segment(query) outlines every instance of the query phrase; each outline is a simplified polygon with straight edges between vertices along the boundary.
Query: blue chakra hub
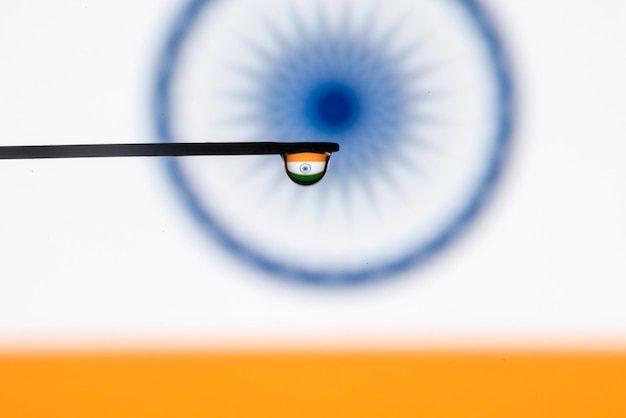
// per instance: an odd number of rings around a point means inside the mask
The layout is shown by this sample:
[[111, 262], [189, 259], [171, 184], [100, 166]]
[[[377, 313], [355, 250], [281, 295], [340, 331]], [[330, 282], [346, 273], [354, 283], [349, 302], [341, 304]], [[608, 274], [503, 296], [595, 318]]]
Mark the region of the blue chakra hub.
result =
[[314, 127], [321, 131], [335, 134], [345, 132], [352, 128], [358, 121], [360, 113], [360, 107], [359, 98], [354, 89], [346, 85], [335, 82], [328, 82], [315, 87], [311, 91], [306, 101], [306, 115]]

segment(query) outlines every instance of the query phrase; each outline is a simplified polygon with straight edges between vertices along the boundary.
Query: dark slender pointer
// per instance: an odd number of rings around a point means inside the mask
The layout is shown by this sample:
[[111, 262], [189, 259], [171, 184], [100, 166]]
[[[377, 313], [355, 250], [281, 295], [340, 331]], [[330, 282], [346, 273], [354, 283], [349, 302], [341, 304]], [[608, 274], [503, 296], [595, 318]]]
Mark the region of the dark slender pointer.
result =
[[282, 155], [306, 152], [322, 153], [326, 152], [331, 153], [339, 150], [339, 144], [327, 142], [295, 142], [291, 143], [273, 142], [204, 142], [202, 143], [150, 143], [128, 144], [103, 144], [69, 145], [17, 146], [0, 146], [0, 159], [26, 159], [59, 158], [117, 157], [146, 156], [191, 156], [214, 155], [257, 155], [278, 154]]

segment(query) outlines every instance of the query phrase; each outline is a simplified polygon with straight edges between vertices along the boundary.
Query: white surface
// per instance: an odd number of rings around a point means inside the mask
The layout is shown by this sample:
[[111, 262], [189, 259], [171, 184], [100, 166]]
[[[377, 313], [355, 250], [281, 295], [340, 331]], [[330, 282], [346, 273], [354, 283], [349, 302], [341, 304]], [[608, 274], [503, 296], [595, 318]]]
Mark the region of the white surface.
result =
[[[66, 339], [116, 345], [119, 341], [195, 341], [213, 345], [240, 339], [255, 344], [289, 340], [330, 341], [431, 341], [435, 339], [486, 340], [560, 338], [617, 340], [626, 337], [626, 190], [626, 76], [626, 56], [622, 52], [626, 34], [626, 6], [622, 0], [576, 1], [504, 1], [491, 4], [511, 51], [520, 101], [519, 118], [512, 158], [494, 200], [466, 235], [427, 267], [379, 284], [337, 291], [291, 285], [260, 275], [206, 239], [174, 195], [159, 160], [139, 159], [52, 161], [4, 161], [0, 163], [0, 345], [26, 341], [53, 344]], [[174, 12], [183, 4], [172, 1], [5, 1], [0, 1], [0, 136], [2, 144], [151, 141], [149, 108], [156, 56]]]

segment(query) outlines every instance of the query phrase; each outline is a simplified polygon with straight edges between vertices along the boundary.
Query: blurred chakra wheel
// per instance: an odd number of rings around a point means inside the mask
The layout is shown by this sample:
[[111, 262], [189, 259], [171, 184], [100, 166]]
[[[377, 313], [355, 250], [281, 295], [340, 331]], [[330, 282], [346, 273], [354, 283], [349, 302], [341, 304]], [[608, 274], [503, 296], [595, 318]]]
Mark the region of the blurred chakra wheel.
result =
[[[287, 155], [282, 163], [273, 156], [169, 159], [167, 167], [182, 200], [204, 231], [239, 259], [270, 275], [317, 284], [351, 284], [389, 277], [420, 265], [453, 241], [484, 204], [502, 167], [512, 125], [512, 93], [506, 59], [499, 39], [483, 8], [474, 0], [263, 0], [192, 0], [177, 18], [163, 50], [155, 92], [155, 122], [161, 141], [330, 141], [339, 143], [342, 151], [334, 155], [326, 174], [326, 155]], [[300, 187], [285, 179], [284, 170], [296, 182], [314, 187]]]

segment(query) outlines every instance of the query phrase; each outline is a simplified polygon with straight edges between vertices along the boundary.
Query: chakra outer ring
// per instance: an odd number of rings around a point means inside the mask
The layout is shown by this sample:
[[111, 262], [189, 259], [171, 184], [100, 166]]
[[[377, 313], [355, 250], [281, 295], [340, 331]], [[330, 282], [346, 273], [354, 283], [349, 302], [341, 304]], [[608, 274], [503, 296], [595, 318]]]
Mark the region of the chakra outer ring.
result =
[[[497, 90], [497, 127], [490, 159], [485, 174], [469, 200], [449, 224], [435, 238], [380, 266], [358, 270], [310, 270], [265, 257], [234, 237], [204, 208], [185, 178], [180, 162], [173, 158], [167, 158], [165, 163], [168, 174], [183, 204], [207, 234], [235, 256], [271, 276], [312, 285], [354, 285], [389, 278], [427, 262], [449, 245], [459, 236], [477, 215], [490, 197], [495, 185], [501, 174], [510, 149], [514, 118], [514, 92], [509, 63], [499, 36], [485, 9], [475, 0], [450, 0], [462, 8], [473, 22], [484, 43], [495, 78], [494, 83]], [[182, 47], [197, 18], [205, 7], [216, 0], [191, 0], [175, 19], [158, 60], [156, 82], [154, 86], [152, 111], [157, 135], [161, 142], [173, 142], [170, 123], [170, 87]]]

